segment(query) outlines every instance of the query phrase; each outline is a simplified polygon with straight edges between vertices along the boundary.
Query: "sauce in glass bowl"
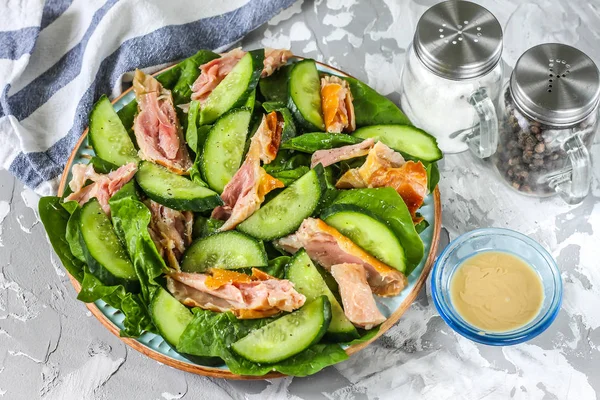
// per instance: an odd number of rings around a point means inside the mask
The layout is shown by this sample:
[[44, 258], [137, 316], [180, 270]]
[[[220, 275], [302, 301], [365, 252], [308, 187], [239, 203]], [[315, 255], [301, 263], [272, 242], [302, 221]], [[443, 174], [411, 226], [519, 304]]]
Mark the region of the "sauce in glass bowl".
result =
[[525, 325], [537, 316], [541, 308], [544, 298], [544, 292], [541, 279], [534, 269], [522, 259], [509, 253], [498, 251], [486, 251], [467, 258], [455, 271], [450, 281], [450, 295], [451, 301], [456, 310], [466, 322], [485, 331], [492, 332], [503, 332], [510, 331]]

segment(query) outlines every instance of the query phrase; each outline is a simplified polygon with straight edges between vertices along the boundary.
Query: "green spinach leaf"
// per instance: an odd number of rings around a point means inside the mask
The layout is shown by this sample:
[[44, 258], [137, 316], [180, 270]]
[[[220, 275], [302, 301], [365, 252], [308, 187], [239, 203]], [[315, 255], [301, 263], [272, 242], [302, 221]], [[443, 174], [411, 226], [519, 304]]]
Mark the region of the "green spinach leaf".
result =
[[390, 100], [375, 91], [366, 84], [353, 78], [343, 78], [349, 83], [353, 99], [357, 127], [385, 124], [390, 124], [411, 125], [410, 121], [402, 111]]
[[52, 246], [67, 271], [80, 282], [83, 278], [83, 270], [84, 264], [72, 254], [69, 244], [66, 239], [67, 226], [70, 215], [68, 211], [61, 206], [61, 198], [53, 196], [49, 196], [40, 198], [38, 209], [40, 217]]
[[151, 213], [147, 206], [139, 200], [133, 181], [130, 181], [119, 190], [109, 201], [111, 209], [112, 221], [118, 236], [124, 244], [132, 261], [141, 286], [141, 294], [144, 301], [148, 304], [159, 284], [156, 279], [168, 269], [150, 236], [148, 228], [151, 218]]
[[101, 299], [113, 307], [122, 311], [125, 317], [123, 323], [125, 328], [120, 331], [121, 337], [138, 337], [145, 331], [155, 331], [155, 329], [148, 311], [147, 304], [138, 294], [127, 292], [122, 285], [106, 286], [92, 274], [91, 274], [86, 265], [83, 279], [81, 283], [81, 290], [76, 299], [88, 303], [94, 302]]
[[217, 229], [223, 225], [225, 221], [209, 218], [204, 217], [200, 215], [196, 215], [195, 220], [193, 225], [192, 236], [195, 240], [196, 239], [202, 238], [216, 233]]
[[266, 273], [276, 278], [281, 279], [285, 279], [285, 268], [290, 261], [291, 257], [287, 256], [279, 256], [279, 257], [272, 259], [268, 261], [268, 267], [258, 268]]
[[429, 192], [433, 192], [439, 182], [440, 178], [440, 174], [438, 166], [436, 162], [434, 162], [426, 165], [428, 185]]
[[272, 172], [271, 176], [281, 181], [286, 187], [290, 185], [298, 179], [307, 173], [311, 169], [307, 166], [300, 166], [296, 168], [289, 170], [283, 170]]
[[107, 174], [119, 168], [115, 165], [96, 156], [95, 156], [91, 158], [89, 163], [93, 165], [94, 171], [101, 174]]
[[266, 101], [273, 102], [279, 102], [286, 103], [288, 95], [288, 79], [292, 64], [280, 68], [270, 76], [259, 80], [259, 88], [262, 95]]

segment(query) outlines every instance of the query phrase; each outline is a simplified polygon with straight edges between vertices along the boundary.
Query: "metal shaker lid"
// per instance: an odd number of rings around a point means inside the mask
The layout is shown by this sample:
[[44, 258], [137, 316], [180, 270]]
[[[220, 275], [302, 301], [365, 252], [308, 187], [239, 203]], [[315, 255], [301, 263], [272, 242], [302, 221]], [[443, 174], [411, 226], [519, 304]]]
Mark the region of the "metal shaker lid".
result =
[[485, 74], [494, 68], [501, 58], [503, 42], [503, 35], [501, 26], [493, 14], [483, 7], [472, 2], [451, 0], [434, 5], [425, 12], [418, 22], [413, 43], [414, 49], [417, 56], [427, 68], [437, 75], [448, 79], [459, 80], [475, 78]]
[[519, 58], [511, 75], [510, 86], [511, 93], [518, 108], [530, 117], [542, 123], [554, 126], [565, 126], [579, 122], [587, 117], [597, 106], [600, 96], [600, 74], [597, 67], [591, 58], [576, 48], [564, 44], [550, 43], [536, 46], [528, 50]]

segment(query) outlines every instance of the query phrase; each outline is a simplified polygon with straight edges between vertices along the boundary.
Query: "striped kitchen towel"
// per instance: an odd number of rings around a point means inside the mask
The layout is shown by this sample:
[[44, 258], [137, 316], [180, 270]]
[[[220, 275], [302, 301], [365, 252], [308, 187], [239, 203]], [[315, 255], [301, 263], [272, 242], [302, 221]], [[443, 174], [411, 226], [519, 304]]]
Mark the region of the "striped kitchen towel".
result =
[[137, 68], [157, 67], [186, 58], [200, 49], [225, 49], [268, 20], [282, 9], [292, 4], [294, 0], [119, 0], [0, 0], [0, 168], [7, 169], [27, 185], [40, 194], [52, 194], [71, 151], [86, 126], [91, 107], [101, 94], [119, 95], [123, 75]]

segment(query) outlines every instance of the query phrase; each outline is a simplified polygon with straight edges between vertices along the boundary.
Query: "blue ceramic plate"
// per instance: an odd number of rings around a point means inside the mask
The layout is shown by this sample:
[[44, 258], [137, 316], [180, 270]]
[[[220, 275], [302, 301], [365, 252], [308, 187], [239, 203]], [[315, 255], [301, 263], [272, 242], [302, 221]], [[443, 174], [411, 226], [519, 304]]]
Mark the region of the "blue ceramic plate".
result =
[[[387, 330], [399, 320], [401, 316], [414, 300], [420, 289], [429, 275], [435, 256], [439, 239], [441, 220], [441, 208], [438, 188], [434, 193], [428, 195], [419, 211], [431, 225], [420, 234], [424, 244], [425, 254], [421, 262], [408, 278], [408, 285], [399, 296], [388, 298], [376, 297], [377, 304], [382, 313], [388, 318], [381, 326], [378, 336]], [[181, 355], [169, 346], [160, 335], [146, 332], [137, 339], [121, 338], [126, 343], [137, 350], [158, 361], [182, 370], [208, 376], [236, 379], [262, 379], [282, 376], [282, 374], [274, 373], [258, 377], [237, 375], [230, 372], [227, 366], [210, 367], [195, 363]], [[123, 326], [124, 315], [119, 311], [100, 300], [87, 305], [91, 312], [112, 332], [118, 336]], [[88, 143], [86, 130], [72, 154], [65, 168], [59, 189], [59, 194], [63, 193], [66, 184], [71, 178], [71, 166], [76, 163], [87, 163], [94, 153]], [[130, 89], [113, 102], [115, 110], [119, 110], [134, 99], [134, 92]], [[343, 72], [326, 65], [317, 63], [319, 71], [340, 76], [350, 76]], [[374, 337], [370, 340], [360, 344], [346, 347], [347, 354], [351, 354], [365, 347], [378, 337]], [[80, 287], [78, 282], [70, 278], [78, 292]]]

